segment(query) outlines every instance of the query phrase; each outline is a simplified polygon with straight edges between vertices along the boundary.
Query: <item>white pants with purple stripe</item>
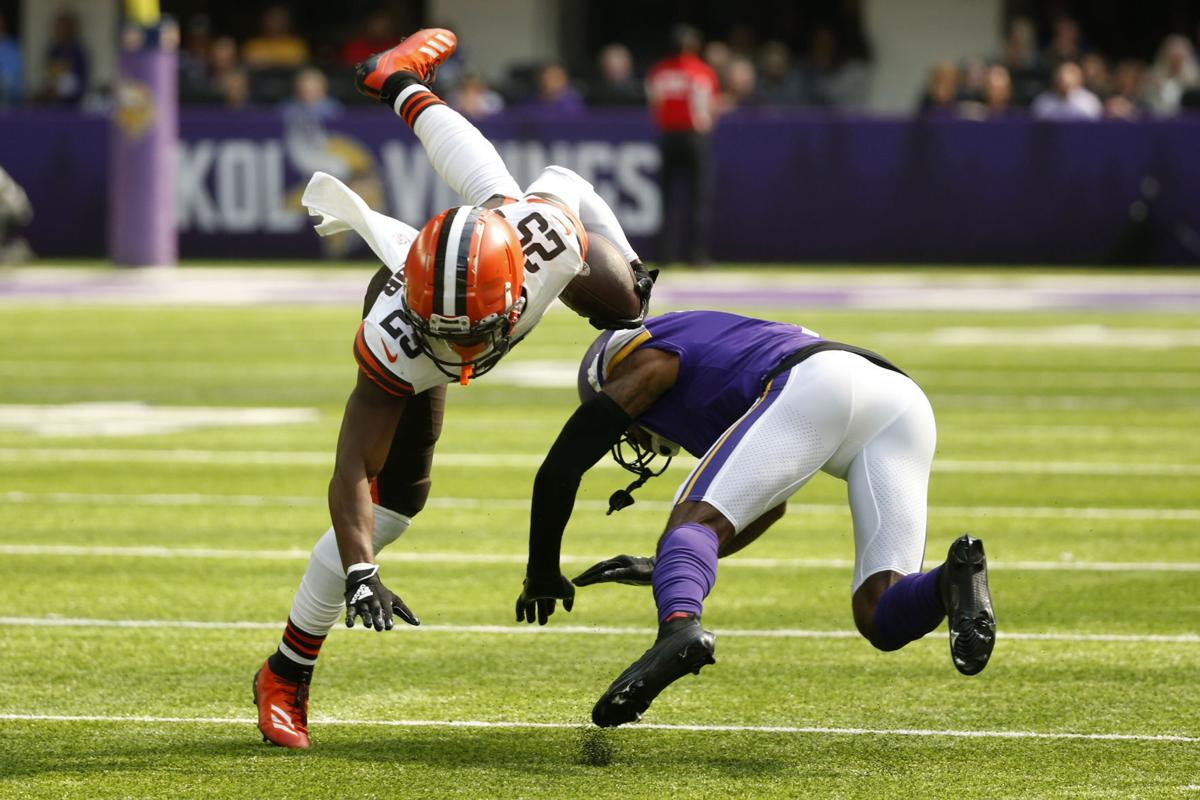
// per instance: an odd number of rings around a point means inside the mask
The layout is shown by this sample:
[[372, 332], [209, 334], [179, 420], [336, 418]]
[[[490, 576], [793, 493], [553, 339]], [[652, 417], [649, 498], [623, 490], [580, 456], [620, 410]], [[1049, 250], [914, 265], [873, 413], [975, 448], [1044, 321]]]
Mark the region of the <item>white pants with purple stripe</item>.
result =
[[676, 494], [675, 502], [704, 501], [722, 513], [739, 533], [765, 512], [788, 499], [820, 470], [846, 481], [854, 529], [856, 555], [852, 592], [871, 575], [888, 569], [905, 575], [921, 569], [926, 537], [928, 483], [936, 441], [936, 429], [932, 409], [920, 387], [908, 377], [876, 365], [861, 356], [845, 351], [822, 351], [775, 378], [754, 406], [711, 447]]

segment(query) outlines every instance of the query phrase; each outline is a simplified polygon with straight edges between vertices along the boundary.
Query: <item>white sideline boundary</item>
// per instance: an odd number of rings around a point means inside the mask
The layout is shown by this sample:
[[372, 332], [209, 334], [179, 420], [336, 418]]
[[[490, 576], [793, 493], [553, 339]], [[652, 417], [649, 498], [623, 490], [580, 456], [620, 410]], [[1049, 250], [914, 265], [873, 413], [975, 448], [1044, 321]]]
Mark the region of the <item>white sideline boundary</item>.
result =
[[[27, 545], [21, 544], [0, 544], [0, 555], [38, 556], [260, 560], [273, 561], [309, 559], [310, 551], [297, 548], [273, 550], [256, 550], [229, 548], [178, 548], [155, 546]], [[988, 568], [1003, 570], [1090, 572], [1200, 572], [1200, 562], [1097, 562], [1065, 561], [991, 561]], [[526, 564], [527, 556], [519, 554], [419, 552], [386, 550], [378, 555], [378, 561], [413, 563]], [[793, 568], [797, 569], [852, 568], [855, 562], [846, 559], [763, 558], [738, 557], [723, 560], [723, 567], [759, 569]], [[562, 564], [590, 565], [607, 557], [596, 555], [563, 555]]]
[[[9, 491], [0, 494], [0, 500], [7, 503], [36, 504], [40, 503], [133, 506], [321, 507], [325, 507], [326, 500], [319, 496], [241, 495], [182, 493], [155, 493], [143, 494]], [[929, 506], [929, 513], [936, 515], [975, 518], [992, 517], [1022, 519], [1080, 519], [1200, 521], [1200, 508], [1039, 507], [1009, 506]], [[460, 510], [481, 509], [510, 510], [529, 510], [530, 500], [523, 498], [483, 498], [436, 496], [427, 500], [426, 509]], [[849, 512], [847, 504], [789, 503], [788, 514], [847, 516]], [[642, 499], [625, 512], [662, 512], [672, 507], [668, 501]], [[606, 501], [579, 499], [574, 506], [582, 510], [607, 510]]]
[[[909, 729], [881, 729], [848, 727], [723, 725], [636, 723], [619, 729], [618, 735], [630, 735], [627, 731], [652, 730], [656, 731], [851, 736], [890, 736], [989, 739], [1017, 739], [1193, 743], [1200, 742], [1200, 737], [1170, 734], [1098, 733], [1064, 732]], [[367, 720], [312, 718], [310, 724], [333, 726], [419, 728], [579, 730], [592, 728], [584, 722], [487, 721], [483, 720]], [[167, 717], [145, 716], [21, 714], [0, 714], [0, 720], [36, 722], [91, 722], [129, 724], [254, 725], [257, 719], [247, 717]]]
[[[156, 629], [227, 630], [282, 630], [281, 622], [131, 619], [121, 620], [56, 617], [30, 617], [0, 616], [0, 627]], [[628, 636], [649, 637], [654, 635], [656, 629], [635, 627], [562, 625], [535, 626], [515, 623], [511, 625], [423, 625], [415, 627], [397, 624], [396, 630], [415, 635], [435, 633], [510, 636], [542, 636], [549, 635], [572, 636]], [[1001, 630], [996, 633], [999, 639], [1021, 641], [1048, 641], [1117, 643], [1200, 644], [1200, 634], [1097, 634], [1010, 632]], [[861, 636], [856, 631], [840, 630], [774, 629], [716, 629], [715, 633], [723, 637], [759, 639], [855, 639]], [[355, 631], [367, 632], [366, 628], [358, 627]]]
[[[0, 461], [8, 462], [151, 463], [187, 463], [192, 464], [333, 466], [333, 451], [225, 450], [190, 449], [8, 447], [0, 449]], [[964, 474], [1043, 474], [1099, 476], [1200, 476], [1200, 464], [1006, 460], [941, 459], [934, 462], [933, 472]], [[435, 455], [435, 467], [496, 468], [538, 468], [545, 458], [545, 453], [516, 453], [494, 454], [451, 452], [440, 452]], [[615, 462], [605, 459], [595, 466], [601, 469], [621, 469]]]

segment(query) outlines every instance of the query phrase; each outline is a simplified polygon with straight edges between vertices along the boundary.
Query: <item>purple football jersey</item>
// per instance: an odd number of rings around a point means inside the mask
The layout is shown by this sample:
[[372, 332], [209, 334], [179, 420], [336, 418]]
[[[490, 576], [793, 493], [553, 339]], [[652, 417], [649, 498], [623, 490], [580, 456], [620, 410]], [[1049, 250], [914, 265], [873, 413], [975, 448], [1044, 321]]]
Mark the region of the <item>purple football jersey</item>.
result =
[[646, 319], [644, 326], [651, 336], [639, 346], [676, 353], [680, 359], [677, 383], [637, 420], [648, 429], [679, 444], [692, 455], [701, 456], [761, 395], [768, 376], [787, 356], [824, 340], [813, 332], [798, 326], [715, 311], [682, 311]]

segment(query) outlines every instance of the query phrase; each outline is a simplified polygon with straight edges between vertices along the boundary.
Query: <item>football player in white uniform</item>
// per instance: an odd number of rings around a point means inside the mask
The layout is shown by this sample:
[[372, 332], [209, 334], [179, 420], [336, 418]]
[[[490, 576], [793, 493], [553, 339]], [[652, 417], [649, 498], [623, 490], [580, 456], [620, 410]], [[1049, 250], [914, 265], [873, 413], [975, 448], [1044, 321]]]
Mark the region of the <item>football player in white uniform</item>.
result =
[[[321, 221], [316, 230], [323, 235], [352, 229], [364, 238], [384, 264], [369, 286], [353, 352], [360, 369], [344, 413], [328, 497], [332, 526], [317, 542], [293, 602], [280, 644], [255, 675], [253, 686], [259, 726], [265, 740], [289, 748], [308, 748], [307, 709], [308, 688], [321, 644], [341, 615], [351, 628], [357, 618], [377, 631], [392, 629], [394, 613], [410, 624], [420, 624], [415, 614], [381, 582], [375, 554], [402, 534], [428, 498], [433, 450], [441, 430], [446, 383], [481, 376], [534, 327], [549, 305], [583, 268], [589, 230], [614, 242], [634, 269], [643, 317], [652, 284], [611, 210], [584, 179], [562, 167], [549, 167], [523, 192], [483, 134], [427, 88], [436, 68], [456, 50], [456, 35], [445, 29], [426, 29], [359, 65], [355, 77], [359, 90], [386, 103], [416, 132], [437, 172], [468, 203], [439, 214], [419, 230], [367, 208], [362, 199], [330, 175], [315, 174], [302, 201]], [[640, 324], [640, 318], [613, 322], [616, 327]]]

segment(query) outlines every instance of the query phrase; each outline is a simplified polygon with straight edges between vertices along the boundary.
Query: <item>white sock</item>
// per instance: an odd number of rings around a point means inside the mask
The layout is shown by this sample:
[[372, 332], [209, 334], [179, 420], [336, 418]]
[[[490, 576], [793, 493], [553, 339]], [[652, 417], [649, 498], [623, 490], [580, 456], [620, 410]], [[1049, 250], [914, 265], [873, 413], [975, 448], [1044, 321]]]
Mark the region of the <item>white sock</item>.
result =
[[[331, 526], [313, 547], [308, 566], [294, 597], [290, 617], [294, 624], [304, 631], [317, 636], [325, 636], [344, 615], [345, 576], [334, 530]], [[411, 519], [375, 504], [373, 508], [375, 524], [373, 547], [376, 554], [399, 537], [411, 523]]]
[[374, 522], [373, 548], [376, 555], [385, 547], [395, 541], [411, 524], [411, 518], [377, 504], [373, 506]]
[[[495, 147], [463, 116], [446, 105], [440, 103], [426, 106], [411, 126], [424, 147], [434, 169], [443, 180], [469, 204], [479, 205], [495, 195], [518, 197], [522, 194], [520, 187], [509, 172]], [[394, 104], [394, 110], [399, 116], [401, 107], [412, 95], [430, 90], [421, 84], [412, 84], [401, 91]]]

